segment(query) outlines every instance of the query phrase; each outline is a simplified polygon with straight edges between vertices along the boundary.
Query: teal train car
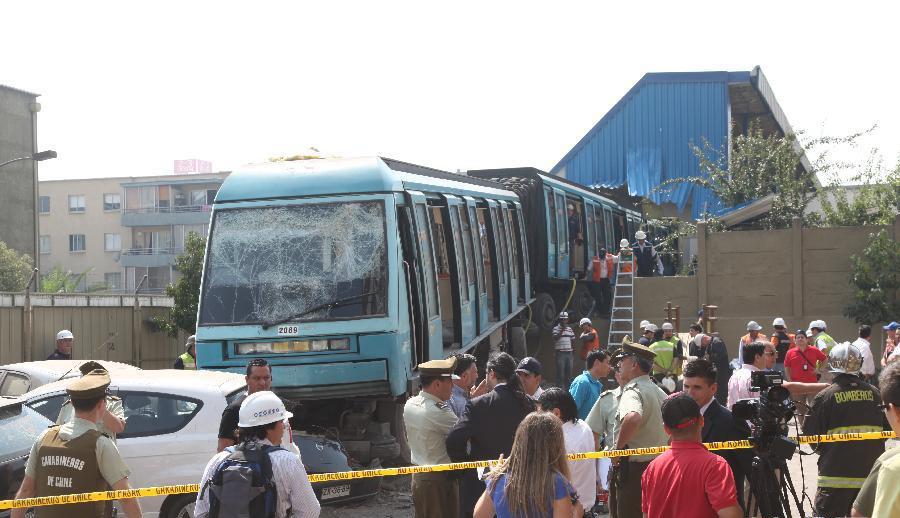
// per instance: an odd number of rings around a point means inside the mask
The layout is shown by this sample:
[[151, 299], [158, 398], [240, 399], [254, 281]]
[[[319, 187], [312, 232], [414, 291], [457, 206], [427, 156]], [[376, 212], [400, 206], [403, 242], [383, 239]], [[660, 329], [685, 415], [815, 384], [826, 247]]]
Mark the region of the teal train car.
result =
[[250, 358], [265, 358], [272, 366], [273, 390], [294, 403], [299, 425], [339, 428], [342, 439], [372, 437], [369, 422], [388, 422], [402, 450], [402, 404], [415, 386], [417, 364], [462, 351], [473, 351], [483, 362], [489, 350], [505, 347], [510, 327], [521, 325], [523, 311], [533, 300], [524, 214], [517, 195], [496, 182], [427, 168], [385, 158], [359, 159], [323, 159], [270, 163], [236, 170], [225, 180], [214, 202], [205, 257], [197, 326], [197, 359], [199, 368], [242, 372]]

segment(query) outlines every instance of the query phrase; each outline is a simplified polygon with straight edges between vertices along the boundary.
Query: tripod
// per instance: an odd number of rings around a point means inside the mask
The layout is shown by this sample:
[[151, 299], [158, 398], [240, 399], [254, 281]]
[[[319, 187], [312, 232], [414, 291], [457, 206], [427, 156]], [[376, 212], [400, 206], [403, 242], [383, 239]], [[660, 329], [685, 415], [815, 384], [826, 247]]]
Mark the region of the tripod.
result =
[[756, 516], [757, 511], [764, 518], [792, 518], [788, 496], [789, 491], [801, 516], [803, 516], [802, 507], [798, 497], [785, 459], [777, 458], [766, 451], [754, 446], [755, 455], [752, 462], [751, 471], [748, 477], [750, 485], [750, 497], [745, 508], [744, 517]]

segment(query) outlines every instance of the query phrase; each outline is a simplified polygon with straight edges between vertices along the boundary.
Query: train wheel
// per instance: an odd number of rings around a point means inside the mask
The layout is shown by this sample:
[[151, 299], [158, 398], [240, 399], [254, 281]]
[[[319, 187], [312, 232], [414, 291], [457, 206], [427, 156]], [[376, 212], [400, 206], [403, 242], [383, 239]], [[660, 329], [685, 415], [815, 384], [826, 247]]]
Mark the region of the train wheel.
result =
[[[590, 313], [595, 306], [595, 302], [593, 297], [585, 284], [579, 284], [576, 289], [571, 302], [570, 305], [572, 312], [579, 318], [586, 317], [590, 318]], [[570, 319], [570, 323], [576, 320], [574, 319]]]
[[533, 304], [533, 321], [538, 327], [544, 330], [552, 330], [557, 318], [557, 309], [556, 304], [552, 296], [547, 293], [540, 293]]

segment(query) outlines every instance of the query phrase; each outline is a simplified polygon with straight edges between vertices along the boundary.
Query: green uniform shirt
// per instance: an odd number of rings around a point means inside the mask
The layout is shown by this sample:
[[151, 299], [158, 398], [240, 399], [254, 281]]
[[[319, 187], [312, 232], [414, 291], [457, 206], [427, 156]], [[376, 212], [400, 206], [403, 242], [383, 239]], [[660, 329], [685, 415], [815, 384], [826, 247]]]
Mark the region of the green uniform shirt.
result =
[[876, 461], [861, 488], [853, 504], [853, 508], [864, 516], [872, 516], [877, 488], [877, 481], [881, 466], [895, 456], [900, 453], [900, 447], [895, 447], [886, 450]]
[[[125, 420], [124, 411], [121, 399], [114, 396], [107, 396], [106, 409], [114, 416], [120, 419]], [[71, 401], [67, 400], [61, 408], [56, 424], [61, 425], [72, 421], [75, 416]], [[116, 438], [116, 434], [107, 428], [102, 421], [97, 424], [97, 430], [111, 439], [115, 442]]]
[[675, 344], [668, 340], [663, 339], [652, 344], [649, 347], [656, 355], [654, 362], [653, 372], [657, 372], [670, 371], [672, 367], [675, 350]]
[[417, 395], [407, 401], [404, 408], [404, 418], [407, 436], [411, 452], [411, 459], [414, 465], [425, 465], [442, 464], [451, 462], [446, 449], [445, 441], [451, 427], [456, 424], [457, 418], [449, 404], [423, 390]]
[[[624, 417], [633, 411], [641, 416], [641, 422], [636, 432], [627, 444], [627, 448], [642, 448], [668, 445], [668, 437], [664, 430], [661, 412], [661, 403], [668, 396], [646, 374], [632, 380], [624, 386], [617, 410], [616, 419], [615, 435], [618, 439]], [[647, 462], [653, 459], [657, 455], [636, 455], [629, 458], [636, 462]]]
[[620, 387], [615, 389], [602, 392], [589, 413], [585, 421], [594, 433], [598, 434], [601, 439], [605, 439], [605, 451], [615, 447], [616, 439], [615, 433], [616, 429], [616, 412], [622, 392], [622, 388]]
[[[101, 436], [96, 442], [96, 450], [97, 460], [101, 474], [107, 483], [111, 486], [129, 475], [130, 471], [121, 456], [114, 442], [109, 437]], [[95, 424], [83, 419], [75, 417], [73, 421], [63, 424], [60, 429], [59, 435], [61, 439], [66, 440], [77, 438], [92, 429], [97, 429]], [[38, 449], [47, 431], [43, 431], [35, 442], [30, 453], [25, 470], [25, 475], [34, 478], [37, 469]]]

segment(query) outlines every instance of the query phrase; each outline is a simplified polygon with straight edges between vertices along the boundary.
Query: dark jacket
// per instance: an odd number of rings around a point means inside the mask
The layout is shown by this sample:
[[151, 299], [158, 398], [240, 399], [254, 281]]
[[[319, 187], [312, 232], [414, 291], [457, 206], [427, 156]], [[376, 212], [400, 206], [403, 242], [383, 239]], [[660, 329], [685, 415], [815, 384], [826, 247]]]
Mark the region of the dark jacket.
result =
[[728, 389], [728, 383], [732, 373], [729, 361], [727, 348], [723, 340], [719, 337], [713, 336], [708, 347], [708, 358], [716, 368], [717, 372], [717, 386], [716, 400], [723, 405], [727, 403]]
[[[509, 456], [517, 427], [527, 414], [535, 409], [534, 402], [523, 393], [517, 394], [509, 387], [504, 384], [495, 387], [491, 392], [471, 400], [467, 404], [462, 416], [450, 431], [446, 439], [447, 452], [453, 462], [497, 459], [502, 452], [505, 457]], [[467, 443], [471, 443], [471, 453], [467, 453]]]
[[[809, 415], [805, 421], [802, 432], [806, 435], [834, 434], [858, 432], [878, 432], [889, 429], [884, 413], [878, 407], [882, 401], [879, 390], [856, 376], [845, 374], [837, 374], [831, 386], [816, 395]], [[820, 443], [816, 448], [820, 455], [818, 460], [819, 474], [818, 487], [861, 487], [875, 461], [884, 451], [884, 440], [862, 440], [837, 443]]]
[[[707, 443], [711, 442], [730, 441], [747, 439], [750, 435], [750, 430], [744, 422], [735, 422], [730, 411], [714, 399], [704, 414], [704, 424], [702, 432], [702, 442]], [[744, 480], [752, 465], [753, 453], [752, 449], [731, 449], [727, 450], [713, 450], [712, 452], [722, 457], [727, 461], [733, 472], [737, 493], [738, 500], [743, 507], [743, 494]]]

